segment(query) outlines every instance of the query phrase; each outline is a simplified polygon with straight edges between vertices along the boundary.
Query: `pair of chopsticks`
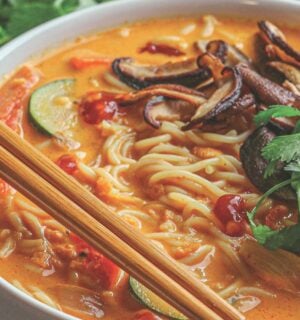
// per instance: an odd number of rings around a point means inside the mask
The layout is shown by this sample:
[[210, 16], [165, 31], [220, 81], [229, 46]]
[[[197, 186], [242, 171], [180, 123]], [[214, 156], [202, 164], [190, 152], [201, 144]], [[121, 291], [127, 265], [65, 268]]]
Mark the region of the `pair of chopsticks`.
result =
[[199, 319], [220, 320], [224, 317], [237, 320], [246, 318], [207, 286], [184, 268], [165, 255], [139, 232], [131, 227], [113, 212], [103, 203], [74, 179], [70, 177], [45, 156], [7, 127], [4, 123], [0, 122], [0, 176], [27, 197], [51, 215], [62, 224], [82, 238], [113, 261], [147, 287], [184, 314], [190, 319]]

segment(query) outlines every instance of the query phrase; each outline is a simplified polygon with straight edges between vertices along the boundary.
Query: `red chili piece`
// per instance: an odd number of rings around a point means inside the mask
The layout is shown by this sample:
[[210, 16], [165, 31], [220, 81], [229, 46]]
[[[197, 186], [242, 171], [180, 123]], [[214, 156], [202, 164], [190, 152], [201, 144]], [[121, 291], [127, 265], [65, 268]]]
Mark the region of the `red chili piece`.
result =
[[142, 309], [144, 310], [141, 310], [135, 314], [134, 319], [135, 320], [160, 320], [162, 319], [150, 311], [146, 309]]
[[289, 208], [283, 205], [277, 205], [272, 208], [269, 211], [265, 218], [265, 224], [274, 230], [277, 230], [285, 226], [285, 221], [289, 216], [290, 215]]
[[79, 111], [85, 121], [90, 124], [98, 124], [104, 120], [111, 120], [114, 116], [118, 110], [118, 103], [114, 99], [114, 95], [107, 93], [92, 93], [87, 96], [81, 103]]
[[151, 42], [148, 42], [145, 46], [140, 49], [139, 52], [142, 53], [147, 52], [153, 54], [163, 54], [169, 56], [180, 56], [184, 55], [184, 53], [178, 49], [164, 44], [155, 44]]
[[77, 253], [82, 256], [82, 265], [89, 275], [94, 275], [101, 285], [103, 289], [109, 290], [113, 289], [116, 285], [118, 281], [120, 275], [121, 269], [110, 260], [94, 249], [88, 244], [83, 240], [76, 235], [71, 232], [70, 237], [71, 241], [75, 244]]
[[242, 197], [238, 195], [232, 195], [228, 194], [230, 195], [225, 195], [220, 197], [217, 201], [214, 210], [214, 212], [217, 217], [223, 224], [225, 228], [225, 233], [231, 236], [241, 236], [245, 233], [246, 229], [246, 222], [245, 205], [244, 201]]
[[71, 175], [73, 174], [77, 171], [78, 167], [76, 158], [72, 155], [68, 154], [61, 156], [56, 162], [59, 167], [67, 173]]

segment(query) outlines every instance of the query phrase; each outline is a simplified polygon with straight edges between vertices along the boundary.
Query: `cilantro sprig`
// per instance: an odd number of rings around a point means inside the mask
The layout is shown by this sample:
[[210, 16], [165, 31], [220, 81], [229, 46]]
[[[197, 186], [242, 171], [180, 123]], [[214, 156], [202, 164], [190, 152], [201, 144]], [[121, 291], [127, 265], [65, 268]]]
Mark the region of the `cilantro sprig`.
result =
[[77, 10], [100, 3], [109, 1], [111, 0], [0, 0], [0, 46], [22, 33], [44, 22]]
[[272, 105], [267, 109], [258, 113], [254, 118], [254, 122], [257, 126], [261, 125], [266, 124], [273, 118], [288, 117], [293, 117], [300, 116], [300, 110], [294, 108], [289, 106], [279, 105]]
[[[300, 121], [298, 121], [292, 134], [276, 137], [262, 149], [262, 155], [268, 163], [264, 176], [266, 178], [274, 174], [280, 164], [283, 169], [291, 174], [291, 178], [280, 183], [274, 186], [265, 193], [260, 199], [252, 211], [248, 213], [249, 222], [254, 236], [259, 243], [272, 250], [280, 248], [293, 252], [300, 252], [300, 215], [298, 218], [298, 223], [284, 228], [280, 230], [274, 230], [267, 226], [260, 224], [256, 224], [255, 219], [256, 214], [259, 208], [266, 198], [283, 187], [291, 186], [295, 191], [297, 197], [298, 207], [298, 211], [300, 214]], [[257, 114], [254, 119], [255, 125], [266, 125], [272, 118], [285, 117], [300, 117], [300, 110], [287, 106], [274, 105], [268, 109]]]

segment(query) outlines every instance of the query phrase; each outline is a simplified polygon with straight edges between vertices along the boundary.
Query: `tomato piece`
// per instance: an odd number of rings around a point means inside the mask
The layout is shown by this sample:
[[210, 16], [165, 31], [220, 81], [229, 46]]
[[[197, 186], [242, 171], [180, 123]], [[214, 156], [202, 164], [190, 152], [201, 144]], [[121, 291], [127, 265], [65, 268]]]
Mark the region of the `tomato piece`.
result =
[[67, 173], [71, 175], [75, 173], [78, 169], [78, 165], [77, 160], [74, 156], [70, 154], [65, 154], [67, 155], [62, 155], [56, 162], [57, 165], [63, 170]]
[[72, 242], [76, 245], [76, 249], [79, 254], [82, 253], [85, 255], [83, 263], [86, 270], [90, 275], [94, 275], [99, 281], [103, 289], [109, 290], [113, 289], [117, 283], [120, 277], [121, 269], [110, 260], [94, 249], [88, 244], [83, 240], [74, 234], [72, 232], [70, 236]]
[[80, 71], [85, 69], [91, 67], [102, 65], [108, 65], [110, 64], [112, 60], [108, 58], [104, 58], [86, 57], [74, 57], [70, 59], [70, 64], [73, 69]]
[[230, 221], [226, 223], [225, 229], [225, 233], [230, 236], [235, 237], [239, 237], [245, 234], [246, 228], [245, 229], [245, 224], [240, 222]]
[[221, 196], [217, 201], [214, 208], [214, 211], [216, 215], [221, 222], [226, 223], [232, 220], [236, 222], [240, 222], [244, 219], [245, 213], [244, 208], [245, 210], [245, 205], [244, 201], [242, 197], [238, 195], [233, 195], [229, 194], [227, 195]]
[[140, 49], [139, 52], [142, 53], [147, 52], [153, 54], [163, 54], [169, 56], [180, 56], [184, 55], [184, 53], [178, 49], [164, 44], [157, 44], [150, 42], [148, 42], [145, 46]]
[[161, 318], [149, 310], [145, 309], [143, 309], [136, 313], [133, 319], [136, 320], [161, 320]]
[[104, 120], [111, 120], [117, 112], [119, 107], [117, 102], [114, 98], [113, 94], [104, 92], [100, 93], [92, 93], [88, 94], [86, 98], [81, 102], [79, 111], [85, 121], [89, 124], [98, 124]]
[[238, 195], [233, 195], [229, 194], [220, 197], [217, 201], [214, 208], [214, 212], [217, 218], [222, 222], [225, 227], [225, 233], [231, 236], [242, 236], [246, 231], [246, 220], [245, 203], [242, 197]]
[[[39, 82], [40, 76], [38, 72], [34, 69], [25, 66], [18, 71], [11, 79], [11, 80], [2, 87], [0, 91], [0, 120], [7, 121], [11, 115], [13, 111], [15, 111], [22, 108], [25, 101], [28, 97], [32, 88]], [[9, 123], [13, 122], [10, 118]], [[14, 115], [17, 116], [17, 113]]]
[[291, 216], [289, 209], [289, 208], [283, 205], [277, 205], [272, 208], [269, 211], [265, 218], [265, 224], [274, 230], [280, 229], [281, 227], [285, 227], [285, 220]]

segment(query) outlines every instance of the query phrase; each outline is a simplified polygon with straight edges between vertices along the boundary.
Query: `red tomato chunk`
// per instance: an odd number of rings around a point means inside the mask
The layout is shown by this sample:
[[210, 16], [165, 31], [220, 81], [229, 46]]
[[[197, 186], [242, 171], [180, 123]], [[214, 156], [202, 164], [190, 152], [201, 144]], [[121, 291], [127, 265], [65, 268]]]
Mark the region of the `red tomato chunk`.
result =
[[4, 121], [10, 128], [17, 132], [21, 124], [22, 116], [22, 109], [25, 104], [26, 99], [28, 98], [31, 90], [38, 82], [40, 78], [40, 74], [34, 69], [25, 66], [22, 68], [1, 88], [0, 93], [0, 120]]
[[84, 99], [80, 105], [79, 111], [85, 121], [89, 124], [98, 124], [104, 120], [111, 120], [114, 116], [118, 110], [118, 103], [114, 99], [114, 95], [107, 93], [91, 93]]
[[216, 216], [223, 224], [225, 228], [225, 233], [231, 236], [242, 236], [246, 231], [246, 221], [245, 204], [243, 199], [241, 196], [228, 194], [220, 197], [217, 201], [214, 208], [214, 212]]
[[72, 242], [76, 245], [76, 251], [84, 256], [84, 260], [83, 264], [88, 274], [94, 275], [100, 281], [102, 288], [106, 290], [110, 290], [114, 288], [118, 281], [121, 273], [121, 269], [110, 260], [94, 249], [88, 244], [77, 236], [75, 234], [71, 233], [70, 237]]
[[162, 319], [150, 311], [146, 309], [142, 309], [144, 310], [141, 310], [135, 314], [134, 319], [135, 320], [160, 320]]
[[59, 167], [67, 173], [71, 175], [75, 173], [77, 171], [78, 167], [77, 160], [73, 155], [67, 154], [62, 156], [56, 161], [56, 162]]

